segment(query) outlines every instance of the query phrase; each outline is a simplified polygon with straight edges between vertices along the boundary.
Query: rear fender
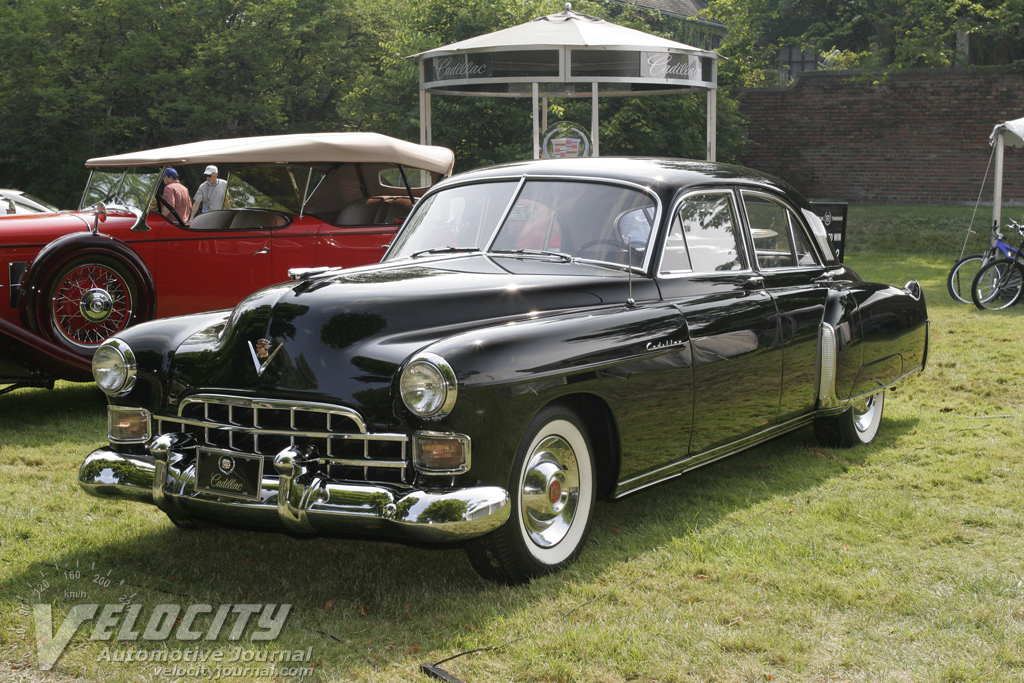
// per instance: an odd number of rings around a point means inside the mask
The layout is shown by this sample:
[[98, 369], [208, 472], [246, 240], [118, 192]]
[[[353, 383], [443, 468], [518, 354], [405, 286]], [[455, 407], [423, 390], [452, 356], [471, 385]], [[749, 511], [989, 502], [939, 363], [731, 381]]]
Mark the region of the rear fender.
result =
[[[928, 340], [928, 324], [926, 304], [920, 286], [912, 280], [902, 289], [886, 285], [862, 283], [831, 293], [822, 328], [819, 356], [821, 363], [819, 375], [827, 384], [830, 368], [834, 375], [831, 393], [826, 386], [819, 385], [819, 408], [827, 412], [840, 412], [852, 399], [875, 393], [923, 370], [927, 356]], [[834, 336], [834, 366], [829, 366], [828, 336]]]

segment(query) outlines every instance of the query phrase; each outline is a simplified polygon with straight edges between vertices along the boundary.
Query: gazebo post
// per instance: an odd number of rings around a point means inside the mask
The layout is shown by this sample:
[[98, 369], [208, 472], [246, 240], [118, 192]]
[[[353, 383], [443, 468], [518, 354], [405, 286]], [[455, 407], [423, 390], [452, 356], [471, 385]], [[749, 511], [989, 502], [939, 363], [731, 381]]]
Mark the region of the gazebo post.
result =
[[592, 83], [592, 111], [591, 132], [593, 148], [593, 157], [600, 157], [599, 140], [599, 131], [598, 82]]
[[717, 89], [709, 89], [706, 94], [707, 100], [706, 104], [707, 108], [706, 125], [706, 160], [712, 162], [716, 161], [717, 131]]
[[532, 85], [532, 98], [531, 96], [532, 108], [533, 136], [533, 159], [540, 159], [540, 134], [538, 118], [539, 98], [539, 84], [535, 81]]
[[[430, 93], [421, 87], [419, 91], [420, 127], [420, 144], [430, 145], [432, 135], [431, 126]], [[419, 71], [420, 83], [424, 83], [424, 64], [421, 60], [419, 64]]]

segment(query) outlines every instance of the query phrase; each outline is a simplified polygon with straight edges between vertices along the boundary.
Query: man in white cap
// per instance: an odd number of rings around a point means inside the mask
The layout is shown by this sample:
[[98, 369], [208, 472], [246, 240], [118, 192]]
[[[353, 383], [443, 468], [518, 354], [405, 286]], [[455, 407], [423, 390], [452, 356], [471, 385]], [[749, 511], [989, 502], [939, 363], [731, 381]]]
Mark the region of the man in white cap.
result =
[[214, 165], [208, 165], [203, 173], [207, 178], [206, 182], [201, 183], [195, 194], [191, 209], [190, 222], [194, 219], [201, 203], [203, 213], [225, 208], [228, 204], [226, 195], [227, 191], [227, 181], [218, 178], [218, 168]]

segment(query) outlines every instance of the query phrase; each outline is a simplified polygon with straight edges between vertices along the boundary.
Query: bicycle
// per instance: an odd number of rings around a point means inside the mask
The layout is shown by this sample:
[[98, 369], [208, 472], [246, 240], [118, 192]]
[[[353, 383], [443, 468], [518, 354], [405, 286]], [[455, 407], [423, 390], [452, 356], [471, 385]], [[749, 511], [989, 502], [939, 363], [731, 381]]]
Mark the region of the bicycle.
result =
[[[1004, 241], [1004, 237], [996, 224], [992, 224], [991, 246], [988, 252], [968, 255], [961, 258], [952, 267], [947, 277], [947, 287], [950, 294], [953, 299], [962, 303], [972, 303], [971, 289], [977, 275], [983, 267], [999, 258], [1008, 259], [1021, 254], [1019, 249]], [[1022, 227], [1012, 219], [1009, 219], [1010, 226], [1015, 228], [1019, 231]]]
[[1012, 250], [1012, 256], [991, 261], [979, 269], [971, 285], [972, 300], [979, 309], [988, 310], [1000, 310], [1016, 304], [1024, 291], [1024, 244], [1024, 228], [1011, 219], [1010, 224], [1016, 228], [1022, 239], [1020, 246]]

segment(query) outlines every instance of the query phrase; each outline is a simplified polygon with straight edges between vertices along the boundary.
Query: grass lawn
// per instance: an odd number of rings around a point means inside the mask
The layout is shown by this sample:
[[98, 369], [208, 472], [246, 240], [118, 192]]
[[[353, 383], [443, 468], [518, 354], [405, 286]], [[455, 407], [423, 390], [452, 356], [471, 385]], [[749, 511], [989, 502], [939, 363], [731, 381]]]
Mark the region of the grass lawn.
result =
[[[923, 283], [932, 323], [928, 369], [920, 378], [888, 394], [880, 436], [870, 447], [834, 451], [818, 447], [808, 428], [617, 502], [599, 503], [590, 540], [579, 562], [567, 571], [512, 589], [479, 580], [460, 548], [428, 549], [385, 543], [291, 537], [248, 532], [177, 530], [152, 506], [92, 499], [76, 486], [77, 466], [105, 435], [105, 399], [90, 385], [60, 385], [56, 391], [21, 391], [0, 397], [0, 680], [80, 680], [113, 682], [201, 677], [243, 681], [426, 681], [419, 663], [445, 661], [440, 667], [466, 683], [502, 682], [739, 681], [1024, 681], [1024, 464], [1021, 453], [1024, 411], [1022, 307], [991, 313], [951, 302], [944, 277], [961, 249], [972, 210], [965, 207], [855, 207], [850, 208], [847, 262], [866, 278], [901, 285], [911, 277]], [[161, 605], [212, 605], [291, 604], [284, 628], [273, 642], [249, 640], [260, 628], [256, 615], [237, 641], [228, 633], [236, 616], [210, 641], [211, 615], [202, 615], [199, 639], [116, 639], [124, 618], [105, 633], [91, 620], [80, 627], [50, 673], [37, 671], [33, 604], [51, 606], [55, 632], [75, 605], [139, 605], [139, 631]], [[206, 662], [207, 676], [195, 657], [280, 656], [287, 651], [294, 662]], [[990, 213], [983, 209], [975, 220], [974, 252], [984, 246]]]

